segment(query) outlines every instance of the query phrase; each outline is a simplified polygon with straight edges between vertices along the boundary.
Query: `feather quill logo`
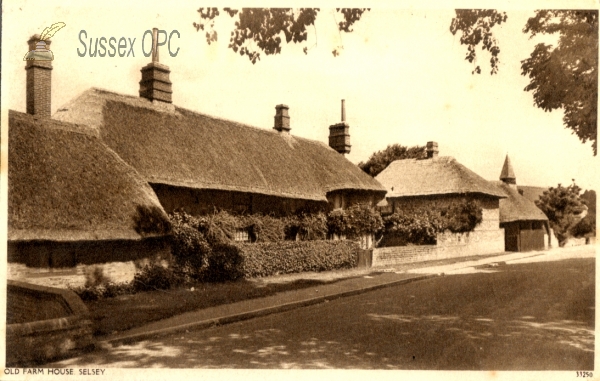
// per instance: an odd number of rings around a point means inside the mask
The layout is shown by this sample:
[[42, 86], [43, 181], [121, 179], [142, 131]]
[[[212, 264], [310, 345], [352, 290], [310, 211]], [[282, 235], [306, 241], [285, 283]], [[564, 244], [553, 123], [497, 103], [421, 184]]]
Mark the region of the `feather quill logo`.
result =
[[48, 27], [44, 29], [37, 42], [34, 50], [29, 51], [23, 58], [24, 61], [51, 61], [54, 59], [52, 51], [47, 48], [47, 41], [51, 38], [61, 29], [67, 25], [63, 22], [57, 22]]

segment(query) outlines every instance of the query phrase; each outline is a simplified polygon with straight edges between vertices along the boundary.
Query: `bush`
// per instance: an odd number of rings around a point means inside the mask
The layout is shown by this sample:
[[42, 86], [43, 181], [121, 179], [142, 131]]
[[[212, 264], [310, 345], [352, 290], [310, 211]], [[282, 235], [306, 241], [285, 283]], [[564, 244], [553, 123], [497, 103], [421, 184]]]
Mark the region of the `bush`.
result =
[[358, 257], [358, 243], [351, 241], [324, 241], [288, 241], [275, 244], [274, 243], [236, 244], [243, 260], [240, 269], [240, 275], [247, 278], [261, 277], [279, 274], [303, 272], [308, 271], [328, 271], [337, 269], [352, 268], [357, 265]]
[[358, 237], [367, 234], [374, 234], [380, 231], [383, 227], [383, 221], [379, 212], [367, 204], [355, 204], [345, 210], [337, 209], [329, 213], [327, 217], [327, 226], [330, 234], [342, 235], [346, 235], [350, 237]]
[[413, 244], [419, 245], [436, 244], [437, 234], [446, 230], [455, 233], [460, 233], [472, 231], [482, 220], [482, 208], [476, 201], [468, 200], [469, 201], [454, 202], [446, 207], [432, 210], [428, 209], [405, 211], [399, 211], [384, 218], [384, 235], [380, 246], [391, 246]]
[[595, 217], [588, 214], [575, 225], [571, 230], [571, 235], [578, 238], [582, 237], [591, 236], [595, 236], [596, 224]]
[[110, 279], [104, 275], [103, 267], [99, 266], [94, 266], [90, 267], [86, 267], [84, 270], [85, 284], [84, 288], [91, 288], [106, 284], [110, 282]]
[[132, 284], [132, 287], [135, 292], [145, 291], [162, 290], [170, 289], [172, 287], [181, 283], [181, 280], [176, 275], [174, 271], [170, 268], [165, 267], [159, 264], [153, 263], [154, 264], [147, 265], [140, 271], [135, 274]]
[[437, 232], [440, 231], [441, 223], [435, 216], [428, 212], [422, 213], [405, 213], [400, 211], [384, 218], [385, 230], [382, 246], [389, 245], [404, 245], [408, 244], [425, 245], [435, 244], [436, 240]]
[[472, 231], [482, 220], [482, 207], [475, 201], [470, 200], [468, 201], [458, 202], [452, 204], [441, 213], [442, 217], [442, 229], [457, 233]]
[[205, 270], [208, 266], [208, 259], [212, 250], [204, 234], [197, 230], [189, 226], [178, 223], [173, 226], [172, 245], [172, 253], [174, 260], [172, 264], [176, 273], [185, 278], [189, 281], [194, 280], [199, 280]]
[[253, 215], [243, 216], [242, 218], [241, 228], [246, 228], [250, 230], [253, 242], [277, 242], [285, 240], [285, 223], [284, 219], [277, 218], [267, 215], [255, 214]]
[[207, 266], [203, 268], [199, 276], [199, 280], [211, 282], [221, 282], [237, 280], [242, 277], [241, 266], [243, 260], [239, 248], [234, 244], [227, 242], [213, 242], [211, 251], [207, 257]]
[[84, 301], [92, 301], [104, 298], [114, 297], [134, 293], [134, 291], [130, 283], [119, 283], [109, 282], [107, 283], [93, 286], [73, 287], [68, 287], [74, 292]]

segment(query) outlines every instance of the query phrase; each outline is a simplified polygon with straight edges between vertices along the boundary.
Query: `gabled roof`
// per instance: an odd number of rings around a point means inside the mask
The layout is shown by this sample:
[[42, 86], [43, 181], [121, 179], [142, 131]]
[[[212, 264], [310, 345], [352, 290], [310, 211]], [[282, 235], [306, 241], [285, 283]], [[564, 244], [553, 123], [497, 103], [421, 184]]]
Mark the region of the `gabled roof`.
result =
[[9, 114], [8, 191], [8, 241], [46, 240], [61, 241], [135, 239], [159, 234], [148, 234], [136, 231], [136, 221], [143, 217], [140, 213], [151, 210], [157, 221], [168, 226], [168, 219], [151, 187], [129, 166], [97, 138], [85, 133], [86, 127], [44, 119], [37, 119], [30, 115], [10, 110]]
[[516, 221], [548, 221], [548, 219], [544, 213], [531, 201], [519, 194], [518, 191], [501, 181], [494, 181], [493, 184], [506, 194], [507, 198], [501, 199], [500, 202], [500, 223]]
[[323, 143], [280, 133], [272, 129], [263, 129], [209, 116], [170, 105], [151, 102], [143, 98], [123, 95], [93, 88], [85, 92], [55, 114], [55, 118], [66, 121], [91, 125], [91, 132], [96, 134], [125, 161], [131, 165], [149, 182], [200, 189], [211, 189], [258, 193], [268, 195], [302, 199], [326, 201], [326, 194], [331, 191], [346, 189], [376, 192], [382, 197], [386, 191], [380, 184], [338, 153]]
[[504, 193], [484, 179], [458, 162], [453, 157], [436, 157], [428, 159], [410, 159], [394, 161], [375, 178], [388, 190], [386, 198], [453, 194], [480, 194], [500, 198], [507, 197]]
[[505, 180], [509, 179], [516, 180], [516, 178], [510, 159], [508, 155], [507, 154], [505, 160], [499, 179], [501, 180]]

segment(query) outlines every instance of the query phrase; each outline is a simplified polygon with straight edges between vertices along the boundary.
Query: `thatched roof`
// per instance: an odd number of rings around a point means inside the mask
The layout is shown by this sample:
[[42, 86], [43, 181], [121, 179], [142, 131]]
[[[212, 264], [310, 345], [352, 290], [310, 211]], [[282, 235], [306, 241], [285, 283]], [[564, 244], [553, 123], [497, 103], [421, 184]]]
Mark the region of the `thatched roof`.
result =
[[[160, 232], [148, 233], [145, 217], [154, 218], [157, 223], [168, 226], [167, 217], [151, 187], [128, 165], [96, 137], [86, 134], [86, 127], [45, 119], [37, 119], [30, 115], [9, 111], [8, 192], [8, 241], [42, 240], [65, 241], [123, 239], [139, 239], [146, 236], [157, 236]], [[140, 221], [143, 226], [140, 232]]]
[[386, 198], [458, 194], [480, 194], [500, 198], [507, 197], [498, 188], [461, 164], [451, 157], [436, 157], [428, 159], [410, 159], [394, 161], [375, 178], [388, 190]]
[[520, 186], [520, 184], [517, 188], [522, 195], [524, 197], [530, 201], [535, 203], [543, 194], [543, 193], [549, 189], [549, 187], [526, 186]]
[[507, 195], [506, 199], [500, 199], [500, 223], [516, 221], [548, 221], [548, 219], [544, 213], [531, 201], [520, 195], [518, 191], [501, 181], [496, 181], [492, 183]]
[[327, 192], [344, 189], [375, 192], [382, 198], [385, 192], [381, 185], [341, 155], [323, 143], [280, 133], [272, 129], [257, 128], [160, 103], [153, 103], [143, 98], [122, 95], [98, 89], [90, 89], [55, 114], [55, 118], [71, 122], [88, 124], [98, 132], [104, 142], [124, 160], [131, 165], [149, 182], [200, 189], [213, 189], [257, 193], [274, 196], [325, 201]]

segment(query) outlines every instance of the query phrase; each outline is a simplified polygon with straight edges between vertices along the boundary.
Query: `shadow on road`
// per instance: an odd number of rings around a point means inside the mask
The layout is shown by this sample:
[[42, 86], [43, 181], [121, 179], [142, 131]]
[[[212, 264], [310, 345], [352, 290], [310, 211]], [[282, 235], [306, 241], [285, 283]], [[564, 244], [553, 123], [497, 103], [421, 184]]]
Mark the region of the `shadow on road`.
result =
[[57, 366], [141, 367], [194, 368], [278, 368], [429, 369], [490, 370], [592, 370], [594, 365], [594, 259], [504, 266], [498, 272], [447, 276], [385, 289], [283, 313], [196, 332], [191, 332], [90, 353], [82, 357], [63, 361]]

